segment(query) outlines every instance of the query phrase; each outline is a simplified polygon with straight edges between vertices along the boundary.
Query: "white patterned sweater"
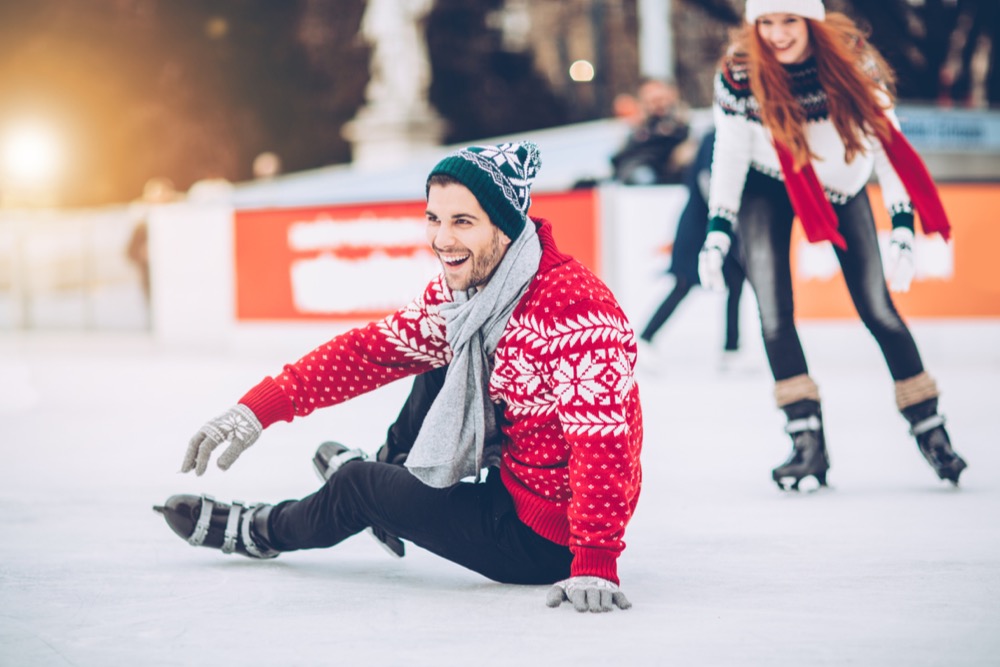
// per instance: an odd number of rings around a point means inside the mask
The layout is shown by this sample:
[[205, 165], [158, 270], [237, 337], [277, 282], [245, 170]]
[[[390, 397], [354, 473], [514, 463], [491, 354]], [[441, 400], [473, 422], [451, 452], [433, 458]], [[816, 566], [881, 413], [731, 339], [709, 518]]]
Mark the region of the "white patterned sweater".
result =
[[[777, 179], [783, 179], [779, 161], [769, 133], [761, 122], [759, 102], [751, 91], [746, 66], [727, 60], [715, 77], [713, 114], [717, 134], [714, 151], [709, 201], [710, 230], [728, 231], [735, 228], [748, 169], [752, 169]], [[819, 157], [812, 160], [812, 165], [828, 199], [834, 204], [845, 204], [865, 187], [874, 171], [878, 179], [886, 207], [895, 225], [913, 227], [913, 208], [908, 194], [878, 140], [872, 137], [862, 138], [867, 150], [856, 155], [851, 163], [845, 162], [844, 146], [830, 117], [826, 92], [820, 84], [815, 59], [810, 57], [804, 63], [784, 66], [791, 78], [791, 89], [806, 113], [806, 138], [810, 149]], [[892, 108], [885, 112], [891, 122], [899, 127]]]
[[[548, 222], [536, 222], [542, 253], [539, 270], [515, 308], [497, 348], [489, 387], [492, 401], [504, 404], [501, 478], [512, 497], [519, 518], [541, 536], [569, 547], [573, 555], [571, 576], [598, 576], [618, 583], [617, 559], [624, 548], [623, 532], [635, 509], [641, 483], [640, 454], [643, 432], [639, 393], [634, 377], [636, 347], [633, 330], [609, 289], [578, 261], [557, 251]], [[265, 426], [307, 415], [317, 408], [337, 404], [401, 378], [418, 374], [448, 364], [451, 358], [438, 305], [451, 299], [451, 292], [439, 275], [413, 303], [381, 320], [347, 332], [323, 344], [273, 378], [266, 378], [241, 399]]]

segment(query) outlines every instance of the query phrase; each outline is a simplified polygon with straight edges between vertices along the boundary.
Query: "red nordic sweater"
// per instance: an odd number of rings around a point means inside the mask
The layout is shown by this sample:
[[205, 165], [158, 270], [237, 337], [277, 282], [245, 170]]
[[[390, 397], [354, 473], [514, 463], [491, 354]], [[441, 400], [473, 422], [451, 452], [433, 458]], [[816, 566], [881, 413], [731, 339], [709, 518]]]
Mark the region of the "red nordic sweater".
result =
[[[638, 388], [634, 379], [636, 347], [632, 329], [609, 289], [583, 265], [556, 249], [548, 222], [535, 220], [543, 251], [538, 272], [515, 308], [497, 348], [490, 384], [490, 398], [505, 405], [504, 439], [500, 472], [521, 520], [546, 539], [569, 546], [574, 556], [570, 574], [598, 576], [618, 583], [617, 558], [625, 546], [622, 534], [635, 509], [641, 484], [640, 454], [643, 431]], [[451, 357], [438, 305], [453, 298], [441, 275], [413, 303], [379, 321], [339, 335], [249, 391], [240, 401], [252, 410], [265, 428], [276, 421], [309, 415], [314, 409], [340, 403], [393, 381], [448, 364]]]

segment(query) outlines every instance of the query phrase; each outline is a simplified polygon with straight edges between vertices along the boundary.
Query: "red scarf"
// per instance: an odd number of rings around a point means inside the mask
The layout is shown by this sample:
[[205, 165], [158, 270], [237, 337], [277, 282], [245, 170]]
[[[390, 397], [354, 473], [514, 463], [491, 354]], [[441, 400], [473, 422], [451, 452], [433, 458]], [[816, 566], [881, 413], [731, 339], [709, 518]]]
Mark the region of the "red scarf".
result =
[[[780, 142], [774, 141], [789, 197], [796, 214], [802, 223], [807, 239], [812, 243], [829, 241], [842, 249], [846, 249], [846, 241], [837, 230], [838, 220], [832, 206], [827, 198], [811, 164], [807, 163], [801, 170], [796, 171], [791, 151]], [[889, 122], [890, 136], [888, 141], [881, 140], [884, 151], [903, 184], [919, 216], [924, 234], [940, 233], [946, 241], [950, 236], [950, 225], [933, 181], [920, 157], [905, 137], [893, 124]]]

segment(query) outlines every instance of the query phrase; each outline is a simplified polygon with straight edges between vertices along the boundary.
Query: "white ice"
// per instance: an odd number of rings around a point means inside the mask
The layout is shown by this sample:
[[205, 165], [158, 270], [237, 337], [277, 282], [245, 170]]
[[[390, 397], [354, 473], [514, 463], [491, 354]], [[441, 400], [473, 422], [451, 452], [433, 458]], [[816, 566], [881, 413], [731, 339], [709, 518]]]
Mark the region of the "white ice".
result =
[[620, 564], [622, 585], [635, 607], [600, 615], [544, 607], [546, 587], [501, 586], [410, 545], [405, 559], [393, 560], [363, 533], [332, 549], [289, 554], [264, 563], [188, 546], [150, 508], [175, 493], [210, 493], [223, 500], [274, 501], [308, 494], [318, 486], [309, 461], [316, 444], [331, 438], [374, 451], [409, 387], [405, 382], [297, 422], [275, 426], [226, 473], [213, 468], [202, 479], [177, 473], [187, 440], [202, 423], [228, 407], [249, 387], [308, 349], [277, 338], [267, 346], [231, 350], [164, 348], [145, 335], [9, 334], [0, 337], [0, 665], [7, 667], [158, 665], [688, 665], [1000, 665], [1000, 321], [914, 321], [912, 327], [927, 366], [943, 390], [942, 405], [954, 444], [970, 463], [959, 490], [939, 481], [922, 459], [894, 405], [891, 381], [874, 342], [858, 322], [802, 324], [802, 339], [822, 392], [832, 464], [829, 491], [781, 494], [770, 479], [770, 469], [784, 458], [790, 445], [770, 396], [771, 385], [753, 323], [744, 327], [745, 354], [739, 369], [718, 370], [721, 299], [700, 293], [660, 332], [658, 373], [639, 373], [645, 414], [644, 485]]

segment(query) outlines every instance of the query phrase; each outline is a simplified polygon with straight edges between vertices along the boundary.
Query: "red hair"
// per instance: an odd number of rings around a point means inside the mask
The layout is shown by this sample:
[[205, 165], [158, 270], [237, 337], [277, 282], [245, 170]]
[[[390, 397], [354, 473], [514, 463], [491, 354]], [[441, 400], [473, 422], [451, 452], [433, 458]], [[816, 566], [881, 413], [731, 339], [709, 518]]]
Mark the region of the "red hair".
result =
[[[863, 149], [862, 136], [874, 136], [887, 140], [890, 132], [889, 121], [883, 111], [891, 106], [894, 82], [894, 73], [877, 51], [868, 44], [864, 34], [851, 19], [842, 13], [826, 13], [826, 21], [806, 20], [820, 84], [826, 92], [829, 115], [845, 147], [845, 160], [849, 162]], [[791, 77], [760, 37], [756, 24], [747, 24], [734, 35], [730, 58], [747, 65], [751, 91], [760, 105], [762, 122], [775, 139], [791, 149], [798, 170], [814, 156], [808, 145], [805, 132], [806, 112], [791, 92]]]

